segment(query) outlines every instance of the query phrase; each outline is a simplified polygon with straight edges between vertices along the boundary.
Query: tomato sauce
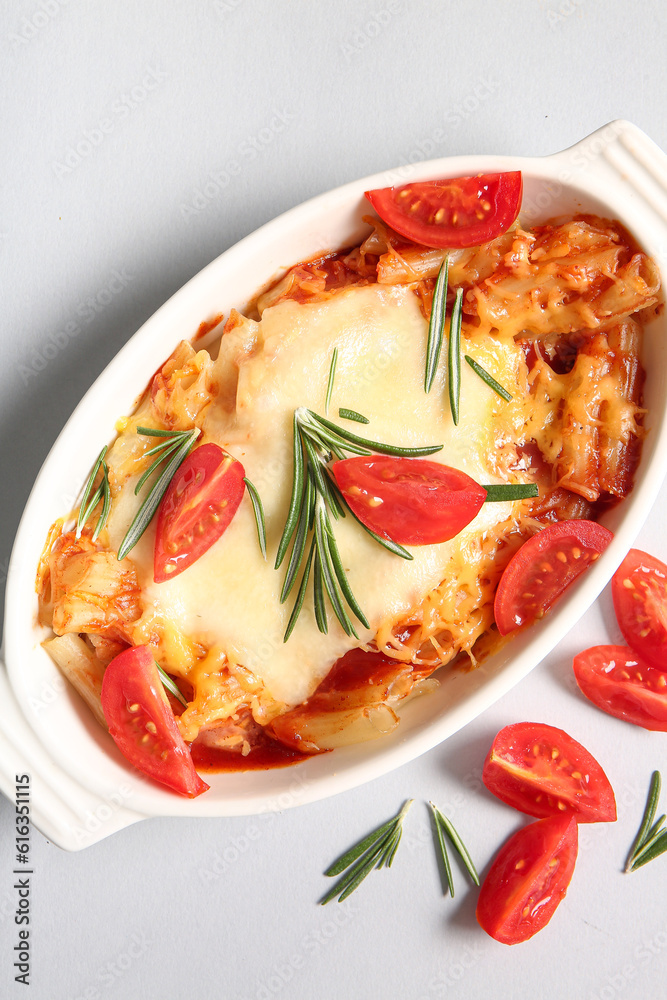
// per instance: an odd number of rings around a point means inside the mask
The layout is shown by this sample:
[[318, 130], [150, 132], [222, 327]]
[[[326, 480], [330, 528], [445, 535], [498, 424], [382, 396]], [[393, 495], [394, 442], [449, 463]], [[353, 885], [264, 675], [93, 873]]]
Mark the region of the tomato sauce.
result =
[[231, 772], [257, 770], [264, 770], [281, 767], [288, 767], [308, 759], [314, 755], [300, 752], [262, 735], [259, 741], [245, 757], [241, 753], [207, 746], [198, 742], [191, 746], [192, 759], [197, 771], [208, 772]]

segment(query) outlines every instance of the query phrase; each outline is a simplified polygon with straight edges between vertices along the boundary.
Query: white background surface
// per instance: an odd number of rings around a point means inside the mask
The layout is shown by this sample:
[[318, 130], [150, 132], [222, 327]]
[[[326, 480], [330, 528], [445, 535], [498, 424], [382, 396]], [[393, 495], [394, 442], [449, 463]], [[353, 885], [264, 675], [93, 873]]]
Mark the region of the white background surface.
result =
[[[0, 249], [2, 264], [1, 480], [0, 567], [4, 576], [16, 526], [35, 474], [72, 407], [115, 352], [160, 304], [213, 257], [264, 222], [304, 199], [359, 176], [415, 159], [470, 152], [540, 155], [566, 147], [613, 118], [629, 118], [666, 148], [665, 8], [658, 2], [643, 3], [641, 16], [621, 1], [448, 3], [431, 0], [165, 2], [16, 0], [0, 10], [2, 106]], [[446, 744], [370, 786], [269, 818], [146, 821], [72, 856], [32, 833], [32, 1000], [147, 998], [346, 1000], [518, 997], [599, 1000], [662, 997], [667, 966], [667, 862], [664, 858], [628, 877], [619, 872], [636, 829], [653, 767], [664, 768], [667, 739], [607, 718], [583, 701], [572, 686], [571, 657], [581, 647], [619, 639], [607, 591], [585, 620], [521, 686]], [[619, 822], [581, 829], [579, 858], [569, 894], [547, 929], [529, 943], [509, 949], [485, 937], [474, 920], [476, 894], [457, 870], [455, 900], [443, 899], [424, 800], [431, 798], [453, 819], [482, 870], [522, 818], [480, 789], [479, 774], [490, 741], [500, 726], [527, 718], [563, 727], [599, 757], [617, 793]], [[416, 798], [393, 869], [371, 876], [345, 906], [317, 907], [326, 882], [320, 873], [342, 849], [393, 813], [408, 796]], [[0, 996], [23, 996], [14, 978], [13, 807], [0, 800]], [[638, 543], [666, 559], [667, 537], [659, 502]]]

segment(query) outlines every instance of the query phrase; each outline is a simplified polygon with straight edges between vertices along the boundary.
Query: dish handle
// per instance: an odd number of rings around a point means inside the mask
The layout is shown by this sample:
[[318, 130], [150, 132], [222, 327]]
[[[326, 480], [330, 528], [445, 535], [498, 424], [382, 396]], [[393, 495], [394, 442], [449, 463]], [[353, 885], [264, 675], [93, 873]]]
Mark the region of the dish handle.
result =
[[75, 851], [95, 843], [145, 817], [126, 807], [122, 789], [103, 797], [93, 793], [79, 784], [55, 764], [27, 722], [9, 684], [3, 657], [0, 650], [0, 789], [11, 803], [15, 803], [20, 789], [20, 802], [29, 804], [31, 824], [56, 845], [66, 850]]
[[558, 180], [562, 184], [574, 183], [589, 186], [593, 195], [601, 184], [627, 209], [628, 216], [653, 233], [653, 239], [644, 248], [654, 257], [660, 257], [663, 262], [667, 254], [667, 154], [640, 129], [628, 120], [614, 120], [567, 149], [552, 156], [559, 166]]

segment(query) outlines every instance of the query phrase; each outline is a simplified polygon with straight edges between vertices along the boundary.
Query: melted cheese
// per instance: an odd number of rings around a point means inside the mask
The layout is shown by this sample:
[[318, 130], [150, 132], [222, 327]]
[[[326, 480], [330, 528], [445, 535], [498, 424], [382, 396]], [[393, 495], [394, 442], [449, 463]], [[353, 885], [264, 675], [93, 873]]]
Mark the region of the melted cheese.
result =
[[[207, 411], [201, 440], [214, 440], [240, 460], [262, 498], [266, 514], [269, 562], [260, 555], [252, 506], [246, 497], [223, 537], [191, 567], [169, 582], [155, 584], [152, 577], [153, 524], [132, 552], [147, 614], [208, 647], [223, 650], [230, 662], [252, 670], [270, 697], [291, 707], [308, 697], [333, 664], [349, 648], [372, 640], [384, 619], [408, 612], [442, 581], [469, 549], [469, 539], [489, 530], [512, 513], [513, 503], [488, 503], [461, 534], [444, 544], [411, 548], [413, 561], [402, 560], [375, 543], [351, 517], [335, 523], [336, 537], [350, 584], [370, 622], [370, 630], [357, 625], [360, 642], [346, 635], [331, 612], [327, 636], [317, 631], [310, 592], [290, 641], [282, 642], [295, 594], [282, 606], [279, 600], [285, 566], [276, 572], [272, 562], [285, 521], [292, 481], [292, 425], [294, 409], [304, 405], [324, 415], [327, 380], [333, 348], [339, 352], [330, 416], [337, 421], [339, 405], [371, 415], [370, 425], [347, 424], [355, 431], [375, 440], [404, 445], [444, 444], [431, 459], [461, 469], [480, 483], [498, 482], [502, 455], [525, 420], [522, 404], [505, 404], [464, 363], [462, 377], [460, 424], [452, 424], [446, 393], [446, 367], [444, 361], [429, 396], [423, 388], [427, 329], [416, 294], [408, 287], [352, 286], [322, 302], [301, 304], [288, 300], [265, 310], [259, 323], [243, 320], [222, 344], [215, 377], [223, 388]], [[502, 382], [513, 387], [525, 380], [523, 353], [511, 340], [472, 337], [464, 348]], [[114, 534], [124, 530], [121, 517], [114, 526]], [[134, 480], [129, 480], [120, 493], [130, 492]]]

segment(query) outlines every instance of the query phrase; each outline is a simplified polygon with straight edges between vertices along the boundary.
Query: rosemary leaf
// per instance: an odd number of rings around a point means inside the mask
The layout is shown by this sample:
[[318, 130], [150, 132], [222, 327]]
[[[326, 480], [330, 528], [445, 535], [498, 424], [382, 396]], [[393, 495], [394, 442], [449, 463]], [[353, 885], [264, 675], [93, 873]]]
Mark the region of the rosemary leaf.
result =
[[656, 841], [665, 835], [667, 831], [662, 828], [665, 817], [663, 816], [655, 823], [647, 835], [645, 839], [634, 855], [632, 861], [632, 868], [636, 867], [641, 860], [652, 847]]
[[304, 487], [304, 466], [303, 453], [297, 415], [299, 411], [295, 411], [293, 422], [293, 484], [290, 505], [284, 530], [280, 540], [276, 557], [275, 568], [278, 569], [283, 560], [292, 536], [297, 525]]
[[150, 428], [143, 426], [137, 426], [136, 431], [138, 434], [154, 437], [159, 437], [172, 438], [187, 432], [175, 430], [169, 430], [154, 428]]
[[398, 543], [377, 534], [364, 524], [356, 515], [352, 509], [348, 507], [348, 509], [355, 519], [374, 540], [394, 554], [399, 556], [409, 561], [413, 560], [413, 555]]
[[196, 428], [189, 432], [152, 486], [148, 495], [141, 505], [126, 534], [119, 548], [117, 557], [120, 561], [129, 553], [139, 540], [147, 528], [159, 505], [161, 500], [178, 468], [185, 459], [192, 445], [199, 435], [200, 429]]
[[402, 827], [399, 827], [396, 834], [394, 836], [394, 842], [393, 846], [384, 863], [385, 867], [389, 868], [391, 867], [396, 853], [401, 840], [402, 834]]
[[463, 842], [449, 819], [433, 805], [436, 814], [436, 818], [443, 830], [447, 835], [452, 845], [459, 855], [471, 878], [475, 885], [480, 886], [479, 876], [471, 857]]
[[311, 508], [314, 501], [314, 492], [311, 478], [308, 476], [292, 550], [281, 594], [280, 602], [284, 603], [292, 589], [302, 560], [310, 524]]
[[339, 413], [339, 417], [357, 422], [363, 424], [370, 424], [370, 419], [354, 410], [340, 407], [338, 413]]
[[319, 548], [314, 537], [315, 547], [313, 589], [315, 618], [319, 631], [324, 634], [328, 634], [328, 621], [324, 599], [323, 582], [323, 575]]
[[330, 366], [325, 403], [325, 412], [328, 413], [330, 403], [332, 394], [335, 375], [338, 357], [338, 347], [335, 347], [333, 351]]
[[[102, 500], [104, 495], [104, 489], [103, 482], [101, 482], [90, 499], [87, 506], [83, 512], [83, 516], [80, 508], [81, 528], [83, 528], [90, 518], [94, 510]], [[80, 531], [77, 527], [77, 537], [80, 537]]]
[[450, 330], [448, 348], [448, 375], [450, 407], [454, 424], [458, 426], [459, 418], [461, 374], [461, 333], [463, 288], [457, 288], [450, 321]]
[[468, 355], [464, 355], [466, 361], [475, 373], [495, 392], [506, 401], [511, 401], [512, 395], [485, 369], [478, 362]]
[[163, 685], [185, 708], [188, 703], [173, 680], [156, 661], [157, 670]]
[[264, 512], [261, 498], [254, 484], [246, 477], [242, 480], [246, 485], [252, 504], [255, 518], [259, 544], [264, 560], [267, 556], [266, 541], [266, 526]]
[[321, 905], [325, 905], [337, 896], [340, 903], [353, 892], [376, 866], [377, 859], [381, 854], [386, 842], [386, 838], [374, 845], [374, 846], [362, 856], [350, 870], [346, 872], [321, 900]]
[[430, 392], [434, 379], [442, 349], [446, 312], [446, 303], [448, 280], [448, 257], [445, 257], [439, 271], [434, 288], [428, 334], [424, 388], [426, 393]]
[[443, 445], [428, 446], [408, 448], [390, 445], [366, 439], [355, 434], [308, 410], [308, 415], [318, 423], [332, 431], [345, 441], [370, 449], [370, 453], [393, 455], [401, 457], [417, 457], [430, 455], [442, 450]]
[[325, 876], [332, 877], [339, 875], [371, 847], [388, 834], [390, 829], [394, 829], [397, 821], [397, 817], [393, 817], [372, 831], [349, 849], [342, 855], [324, 872]]
[[385, 839], [382, 851], [375, 866], [378, 870], [383, 867], [390, 867], [389, 859], [393, 857], [396, 851], [401, 838], [401, 826], [396, 826]]
[[642, 820], [629, 853], [624, 870], [627, 872], [631, 871], [633, 861], [639, 849], [642, 847], [647, 834], [652, 825], [654, 820], [661, 789], [661, 777], [660, 772], [656, 770], [652, 775], [646, 804]]
[[538, 488], [536, 484], [532, 483], [526, 484], [495, 484], [483, 486], [487, 493], [486, 497], [484, 502], [501, 502], [519, 500], [536, 497], [538, 496]]
[[334, 612], [343, 629], [348, 636], [359, 638], [341, 602], [338, 590], [337, 577], [333, 566], [328, 543], [332, 537], [332, 533], [324, 506], [324, 502], [319, 496], [316, 501], [315, 528], [318, 561], [321, 568], [324, 585]]
[[349, 896], [372, 870], [383, 866], [390, 867], [400, 842], [403, 819], [414, 800], [408, 799], [396, 816], [382, 824], [358, 842], [341, 856], [326, 870], [325, 875], [332, 877], [345, 873], [321, 901], [324, 906], [338, 895], [339, 903]]
[[332, 533], [328, 539], [328, 548], [333, 568], [344, 596], [348, 604], [361, 624], [366, 628], [371, 628], [368, 620], [359, 605], [353, 593], [343, 567], [342, 562], [336, 542]]
[[667, 831], [664, 831], [645, 851], [641, 851], [633, 862], [630, 870], [634, 871], [658, 857], [667, 851]]
[[287, 642], [294, 628], [303, 606], [315, 548], [315, 543], [313, 539], [303, 574], [296, 600], [283, 639], [283, 643]]
[[433, 819], [436, 831], [437, 839], [440, 852], [440, 857], [442, 861], [450, 897], [453, 898], [455, 893], [452, 872], [444, 835], [444, 829], [441, 825], [439, 818], [440, 814], [433, 802], [429, 803], [433, 813]]
[[94, 463], [85, 487], [79, 508], [79, 512], [76, 529], [76, 539], [80, 537], [82, 529], [90, 516], [96, 504], [86, 507], [87, 502], [93, 488], [97, 473], [105, 457], [108, 448], [105, 444]]
[[108, 467], [105, 461], [102, 461], [103, 477], [102, 483], [103, 493], [103, 508], [92, 536], [92, 540], [96, 541], [100, 533], [105, 526], [109, 516], [111, 505], [111, 494], [108, 473]]
[[167, 445], [149, 467], [142, 475], [136, 484], [134, 492], [136, 496], [140, 491], [146, 482], [165, 460], [176, 452], [182, 444], [186, 437], [180, 437], [171, 441]]

